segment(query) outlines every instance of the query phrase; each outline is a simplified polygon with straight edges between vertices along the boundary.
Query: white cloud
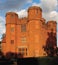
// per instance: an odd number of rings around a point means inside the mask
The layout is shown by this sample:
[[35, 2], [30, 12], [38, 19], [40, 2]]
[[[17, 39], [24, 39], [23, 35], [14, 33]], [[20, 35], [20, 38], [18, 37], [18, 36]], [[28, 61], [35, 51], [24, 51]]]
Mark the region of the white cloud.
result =
[[3, 35], [1, 34], [5, 33], [5, 19], [4, 18], [0, 16], [0, 34]]
[[56, 20], [58, 24], [58, 12], [57, 11], [53, 11], [51, 12], [50, 13], [50, 19], [55, 20]]
[[56, 11], [52, 11], [51, 13], [50, 11], [50, 17], [54, 17], [57, 16], [58, 13]]
[[26, 17], [28, 16], [27, 10], [23, 9], [23, 10], [16, 12], [18, 14], [19, 18]]
[[58, 24], [58, 12], [56, 11], [53, 11], [45, 13], [43, 11], [43, 16], [47, 21], [50, 20], [55, 20]]
[[41, 1], [40, 5], [43, 11], [43, 16], [47, 21], [50, 20], [54, 20], [58, 21], [58, 17], [57, 19], [58, 15], [58, 12], [56, 11], [57, 9], [57, 2], [58, 4], [57, 0], [52, 0], [54, 1], [48, 0], [41, 0]]
[[51, 0], [53, 1], [49, 0], [41, 0], [41, 6], [43, 10], [43, 12], [49, 12], [55, 10], [57, 7], [57, 0]]
[[1, 37], [2, 39], [2, 34], [5, 33], [6, 29], [5, 31], [5, 18], [4, 18], [0, 16], [0, 42], [2, 40]]

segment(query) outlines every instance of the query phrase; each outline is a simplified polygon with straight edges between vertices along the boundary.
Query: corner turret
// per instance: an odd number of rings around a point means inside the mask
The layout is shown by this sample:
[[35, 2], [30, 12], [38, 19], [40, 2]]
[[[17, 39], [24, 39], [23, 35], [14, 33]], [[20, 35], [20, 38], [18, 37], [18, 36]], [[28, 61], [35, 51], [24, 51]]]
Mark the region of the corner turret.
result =
[[14, 12], [9, 12], [7, 13], [6, 14], [6, 24], [9, 23], [7, 24], [12, 23], [16, 23], [17, 19], [18, 19], [18, 15]]
[[42, 18], [42, 9], [41, 8], [36, 6], [33, 6], [29, 8], [28, 11], [28, 17], [29, 21], [31, 19], [38, 19]]

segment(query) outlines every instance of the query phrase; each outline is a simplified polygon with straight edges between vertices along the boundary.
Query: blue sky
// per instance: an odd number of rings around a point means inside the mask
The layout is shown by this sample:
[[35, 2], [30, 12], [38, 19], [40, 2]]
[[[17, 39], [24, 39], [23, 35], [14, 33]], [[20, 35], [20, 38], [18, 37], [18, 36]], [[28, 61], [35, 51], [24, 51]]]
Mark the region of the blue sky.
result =
[[[27, 12], [28, 7], [30, 7], [30, 6], [40, 6], [42, 8], [43, 11], [43, 16], [46, 19], [47, 22], [48, 20], [54, 20], [57, 21], [57, 23], [58, 23], [58, 0], [0, 0], [0, 41], [3, 33], [5, 33], [5, 31], [6, 29], [5, 29], [5, 15], [6, 15], [6, 12], [13, 11], [13, 12], [16, 12], [19, 15], [19, 17], [27, 17], [28, 13]], [[58, 35], [57, 35], [57, 39], [58, 39]], [[58, 24], [57, 24], [57, 27], [58, 27]], [[57, 28], [57, 31], [58, 31], [58, 28]], [[58, 32], [57, 33], [58, 34]], [[58, 41], [57, 42], [58, 43]]]

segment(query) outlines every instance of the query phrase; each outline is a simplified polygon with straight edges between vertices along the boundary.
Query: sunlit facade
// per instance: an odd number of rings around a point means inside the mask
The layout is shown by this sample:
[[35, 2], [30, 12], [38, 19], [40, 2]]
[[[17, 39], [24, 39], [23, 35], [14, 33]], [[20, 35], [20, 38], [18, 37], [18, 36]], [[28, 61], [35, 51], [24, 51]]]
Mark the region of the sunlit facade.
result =
[[[43, 46], [47, 45], [46, 44], [46, 42], [48, 38], [48, 31], [50, 34], [51, 30], [55, 35], [56, 37], [56, 31], [57, 33], [56, 26], [57, 26], [56, 21], [50, 21], [46, 22], [44, 18], [42, 18], [42, 9], [41, 8], [36, 6], [33, 6], [29, 8], [28, 11], [28, 17], [20, 18], [19, 18], [17, 14], [13, 12], [8, 12], [6, 15], [6, 31], [5, 36], [2, 41], [2, 51], [5, 55], [7, 52], [19, 53], [23, 54], [23, 57], [36, 57], [47, 56], [46, 52], [44, 51]], [[54, 43], [54, 46], [57, 46], [57, 44], [55, 45]]]

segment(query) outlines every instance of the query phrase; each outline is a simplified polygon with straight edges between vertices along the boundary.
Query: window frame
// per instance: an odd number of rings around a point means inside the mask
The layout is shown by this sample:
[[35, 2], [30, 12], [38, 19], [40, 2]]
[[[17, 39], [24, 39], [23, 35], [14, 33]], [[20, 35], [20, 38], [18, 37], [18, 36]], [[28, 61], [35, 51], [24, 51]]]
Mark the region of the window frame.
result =
[[11, 44], [14, 44], [14, 40], [11, 40]]
[[21, 32], [26, 32], [26, 24], [21, 24]]

